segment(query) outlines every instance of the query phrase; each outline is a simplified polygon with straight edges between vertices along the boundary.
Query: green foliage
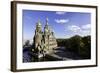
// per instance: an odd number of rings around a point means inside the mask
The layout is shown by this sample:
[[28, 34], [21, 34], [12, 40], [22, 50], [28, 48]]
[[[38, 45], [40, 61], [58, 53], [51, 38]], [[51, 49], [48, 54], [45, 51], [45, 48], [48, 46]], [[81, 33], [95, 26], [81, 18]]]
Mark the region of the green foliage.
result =
[[[78, 54], [79, 52], [81, 40], [81, 37], [76, 35], [76, 36], [70, 38], [70, 47], [69, 47], [71, 51], [72, 51]], [[66, 47], [67, 49], [67, 46]]]
[[81, 55], [82, 56], [85, 58], [91, 58], [91, 37], [89, 36], [85, 37], [84, 38], [83, 36], [82, 41], [84, 44], [83, 51]]
[[89, 36], [82, 37], [77, 35], [74, 36], [68, 39], [57, 39], [58, 46], [62, 46], [67, 48], [65, 49], [75, 53], [81, 57], [83, 59], [87, 59], [91, 58], [91, 37]]

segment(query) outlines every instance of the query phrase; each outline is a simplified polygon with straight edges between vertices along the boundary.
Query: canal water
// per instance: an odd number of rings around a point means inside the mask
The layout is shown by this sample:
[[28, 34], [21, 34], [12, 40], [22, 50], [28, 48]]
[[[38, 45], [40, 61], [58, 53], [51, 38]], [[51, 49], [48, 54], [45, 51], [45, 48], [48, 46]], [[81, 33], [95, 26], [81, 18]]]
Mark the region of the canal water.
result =
[[[31, 55], [34, 53], [30, 51], [29, 48], [30, 47], [26, 47], [25, 49], [24, 47], [23, 54], [23, 62], [26, 62], [24, 63], [29, 62], [37, 62], [50, 61], [55, 61], [68, 60], [80, 60], [81, 58], [76, 54], [72, 52], [70, 52], [66, 50], [64, 49], [66, 48], [60, 47], [54, 50], [55, 53], [54, 54], [62, 58], [62, 59], [60, 59], [56, 57], [49, 55], [45, 55], [47, 56], [37, 59], [39, 58], [32, 57], [35, 55]], [[66, 58], [67, 59], [65, 59], [65, 58]], [[63, 58], [64, 58], [64, 59], [63, 59]]]
[[25, 51], [23, 54], [23, 62], [26, 62], [24, 63], [29, 62], [37, 62], [50, 61], [55, 61], [59, 60], [55, 58], [48, 55], [44, 56], [46, 57], [39, 58], [39, 59], [34, 57], [31, 55], [30, 55], [29, 51]]
[[39, 58], [32, 57], [34, 56], [29, 53], [31, 53], [26, 47], [23, 51], [23, 61], [24, 63], [29, 62], [37, 62], [50, 61], [55, 61], [59, 60], [55, 58], [48, 55], [47, 55], [44, 57], [37, 59]]

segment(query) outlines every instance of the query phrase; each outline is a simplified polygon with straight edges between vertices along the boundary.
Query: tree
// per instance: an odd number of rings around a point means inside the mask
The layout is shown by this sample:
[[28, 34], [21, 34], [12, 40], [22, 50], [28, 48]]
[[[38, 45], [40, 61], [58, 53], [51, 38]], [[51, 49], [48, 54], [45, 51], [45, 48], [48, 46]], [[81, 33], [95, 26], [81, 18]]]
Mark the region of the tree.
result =
[[70, 38], [70, 51], [72, 51], [78, 54], [79, 54], [80, 45], [81, 41], [81, 37], [77, 35]]
[[30, 45], [30, 41], [28, 40], [26, 40], [25, 45], [22, 47], [29, 47]]
[[84, 37], [82, 39], [83, 44], [84, 42], [84, 50], [81, 50], [84, 52], [81, 52], [81, 56], [84, 58], [89, 58], [87, 59], [91, 58], [91, 37], [89, 36]]
[[78, 35], [76, 35], [68, 39], [57, 39], [58, 46], [62, 46], [67, 48], [65, 49], [76, 54], [82, 58], [83, 59], [87, 59], [91, 58], [91, 36], [86, 36], [82, 37]]
[[25, 43], [26, 46], [30, 45], [30, 41], [28, 39]]

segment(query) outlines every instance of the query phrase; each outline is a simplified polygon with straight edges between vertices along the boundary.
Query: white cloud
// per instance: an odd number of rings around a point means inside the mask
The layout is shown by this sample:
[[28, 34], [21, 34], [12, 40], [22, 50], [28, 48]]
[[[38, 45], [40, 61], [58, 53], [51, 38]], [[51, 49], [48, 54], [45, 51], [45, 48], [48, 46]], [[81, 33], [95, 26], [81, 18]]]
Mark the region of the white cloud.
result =
[[87, 30], [91, 28], [91, 24], [87, 24], [85, 25], [84, 26], [83, 24], [82, 29]]
[[55, 22], [61, 24], [67, 23], [69, 20], [67, 19], [55, 19]]
[[[89, 24], [88, 25], [83, 25], [82, 27], [80, 27], [76, 25], [70, 25], [65, 27], [65, 30], [67, 32], [66, 34], [70, 35], [70, 36], [74, 36], [74, 35], [87, 36], [87, 35], [91, 35], [91, 30], [90, 30], [90, 27]], [[68, 33], [69, 31], [70, 33]], [[84, 26], [84, 27], [83, 26]], [[84, 29], [83, 29], [84, 28]]]
[[84, 30], [82, 32], [84, 35], [88, 35], [92, 32], [89, 30]]
[[65, 14], [67, 12], [60, 11], [62, 12], [59, 11], [57, 12], [56, 13], [56, 14], [61, 15]]
[[76, 25], [70, 25], [69, 27], [68, 25], [68, 30], [72, 31], [73, 32], [80, 32], [81, 30], [82, 29], [78, 26]]

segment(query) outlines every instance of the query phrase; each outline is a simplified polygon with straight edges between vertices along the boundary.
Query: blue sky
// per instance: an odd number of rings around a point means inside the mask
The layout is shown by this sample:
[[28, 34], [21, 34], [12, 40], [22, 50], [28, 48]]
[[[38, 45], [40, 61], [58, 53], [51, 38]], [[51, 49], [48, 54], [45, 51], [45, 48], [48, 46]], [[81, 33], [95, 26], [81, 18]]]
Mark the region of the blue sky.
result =
[[73, 36], [76, 35], [84, 36], [92, 34], [91, 33], [91, 15], [90, 13], [70, 12], [64, 12], [56, 11], [58, 12], [54, 11], [43, 11], [27, 10], [23, 10], [23, 19], [22, 17], [23, 23], [22, 21], [23, 27], [23, 36], [24, 40], [33, 39], [34, 34], [36, 26], [36, 24], [38, 21], [39, 19], [42, 25], [42, 30], [45, 30], [43, 29], [46, 23], [46, 19], [48, 16], [48, 21], [49, 25], [52, 30], [53, 31], [54, 31], [56, 39], [57, 38], [68, 38]]

